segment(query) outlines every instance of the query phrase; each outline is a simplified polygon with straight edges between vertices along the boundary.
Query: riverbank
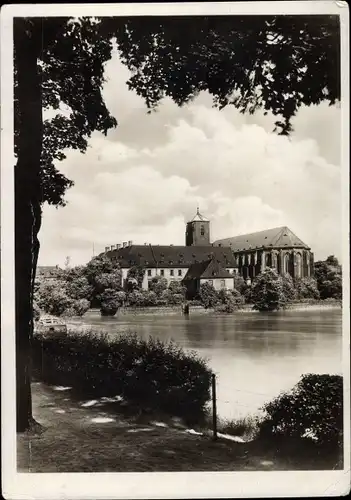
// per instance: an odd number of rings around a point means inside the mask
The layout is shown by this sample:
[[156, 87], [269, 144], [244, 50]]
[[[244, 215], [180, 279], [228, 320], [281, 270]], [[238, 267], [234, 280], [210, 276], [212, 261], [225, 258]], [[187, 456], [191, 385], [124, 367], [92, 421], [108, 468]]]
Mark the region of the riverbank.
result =
[[[121, 307], [118, 311], [117, 316], [141, 315], [172, 315], [183, 314], [182, 307], [178, 305], [177, 306], [172, 305], [168, 306], [138, 307]], [[342, 302], [337, 300], [327, 300], [323, 301], [319, 300], [312, 300], [308, 301], [302, 301], [290, 303], [286, 306], [285, 311], [302, 311], [309, 310], [314, 311], [330, 309], [341, 309], [342, 305]], [[211, 314], [222, 315], [228, 313], [221, 313], [212, 308], [206, 309], [200, 305], [190, 305], [190, 312], [193, 314]], [[254, 310], [251, 304], [244, 304], [232, 314], [252, 312], [258, 315], [258, 311]], [[99, 312], [99, 309], [90, 309], [91, 312]]]
[[220, 439], [214, 442], [210, 436], [193, 434], [176, 420], [165, 421], [156, 421], [141, 413], [126, 415], [125, 408], [120, 402], [103, 398], [99, 401], [93, 400], [88, 401], [72, 398], [69, 387], [51, 386], [37, 382], [32, 385], [33, 401], [33, 416], [43, 427], [43, 431], [37, 434], [23, 433], [17, 436], [18, 472], [133, 472], [218, 471], [267, 471], [290, 470], [328, 470], [339, 468], [334, 458], [327, 453], [317, 453], [315, 448], [305, 448], [300, 444], [264, 442], [257, 440], [245, 443], [241, 443]]

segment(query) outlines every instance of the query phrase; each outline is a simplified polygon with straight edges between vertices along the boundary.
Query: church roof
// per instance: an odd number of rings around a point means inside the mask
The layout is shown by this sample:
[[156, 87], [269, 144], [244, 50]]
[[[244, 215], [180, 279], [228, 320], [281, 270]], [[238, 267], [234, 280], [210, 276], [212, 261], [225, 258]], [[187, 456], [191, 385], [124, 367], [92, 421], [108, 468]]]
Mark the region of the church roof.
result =
[[241, 235], [216, 241], [213, 245], [220, 246], [230, 246], [233, 252], [259, 248], [290, 247], [297, 247], [309, 249], [308, 245], [303, 242], [287, 227], [283, 226], [253, 233]]
[[135, 265], [140, 265], [144, 267], [174, 268], [185, 267], [189, 267], [193, 264], [200, 263], [207, 261], [212, 258], [223, 266], [232, 268], [236, 267], [235, 260], [230, 247], [220, 246], [176, 246], [170, 245], [166, 246], [162, 245], [132, 245], [127, 247], [108, 251], [106, 255], [110, 258], [120, 263], [121, 268], [128, 268]]
[[196, 214], [191, 221], [192, 222], [209, 222], [209, 219], [205, 218], [199, 211], [199, 207], [197, 208], [197, 212]]
[[199, 263], [192, 264], [188, 270], [184, 280], [198, 279], [202, 278], [206, 279], [227, 278], [233, 278], [233, 275], [225, 268], [215, 259], [211, 258], [209, 260]]

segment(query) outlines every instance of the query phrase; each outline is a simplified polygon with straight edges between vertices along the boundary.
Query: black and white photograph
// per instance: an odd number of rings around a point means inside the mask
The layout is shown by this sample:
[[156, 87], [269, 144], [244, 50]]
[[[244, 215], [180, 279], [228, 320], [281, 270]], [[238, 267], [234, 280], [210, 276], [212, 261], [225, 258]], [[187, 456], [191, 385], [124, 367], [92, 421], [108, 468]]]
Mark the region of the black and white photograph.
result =
[[349, 128], [349, 11], [346, 2], [274, 2], [6, 5], [1, 10], [1, 208], [3, 497], [9, 498], [189, 498], [345, 495], [350, 490], [349, 433]]

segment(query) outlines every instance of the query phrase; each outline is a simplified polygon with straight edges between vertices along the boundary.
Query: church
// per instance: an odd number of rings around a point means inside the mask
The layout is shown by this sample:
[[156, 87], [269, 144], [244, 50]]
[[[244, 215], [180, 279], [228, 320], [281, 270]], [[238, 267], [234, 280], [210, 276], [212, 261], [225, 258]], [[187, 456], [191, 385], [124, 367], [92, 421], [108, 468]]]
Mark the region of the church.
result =
[[185, 226], [185, 246], [147, 244], [141, 245], [134, 245], [132, 241], [114, 245], [105, 248], [105, 254], [114, 261], [119, 263], [122, 273], [122, 285], [127, 278], [129, 269], [134, 266], [142, 266], [145, 270], [142, 288], [147, 290], [151, 279], [156, 276], [161, 276], [167, 279], [168, 284], [172, 281], [181, 281], [187, 288], [190, 295], [195, 296], [202, 283], [209, 282], [217, 289], [234, 289], [234, 275], [240, 275], [249, 283], [267, 267], [275, 268], [279, 274], [289, 273], [293, 277], [307, 277], [313, 275], [313, 255], [309, 246], [304, 243], [287, 227], [281, 227], [253, 233], [221, 239], [211, 243], [210, 230], [210, 220], [203, 216], [198, 209], [195, 215]]

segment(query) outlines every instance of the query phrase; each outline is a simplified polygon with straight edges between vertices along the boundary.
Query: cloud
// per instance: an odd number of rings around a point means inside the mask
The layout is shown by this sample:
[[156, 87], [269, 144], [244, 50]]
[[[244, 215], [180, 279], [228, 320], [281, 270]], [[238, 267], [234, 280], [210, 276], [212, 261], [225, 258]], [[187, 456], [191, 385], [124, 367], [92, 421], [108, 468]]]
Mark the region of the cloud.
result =
[[340, 212], [340, 171], [336, 145], [340, 145], [337, 127], [330, 129], [330, 123], [337, 123], [340, 118], [340, 110], [324, 106], [302, 109], [295, 119], [295, 132], [289, 139], [272, 133], [274, 118], [261, 113], [251, 116], [241, 115], [232, 106], [220, 111], [213, 109], [208, 95], [204, 94], [181, 109], [167, 99], [154, 114], [148, 115], [143, 101], [133, 92], [129, 91], [125, 83], [128, 73], [115, 56], [105, 70], [109, 79], [105, 86], [104, 93], [108, 107], [118, 120], [119, 126], [105, 137], [97, 133], [93, 134], [85, 155], [69, 150], [66, 160], [59, 165], [60, 169], [75, 181], [75, 185], [67, 194], [68, 205], [63, 210], [45, 206], [41, 236], [42, 246], [40, 260], [42, 264], [62, 264], [68, 254], [73, 264], [83, 263], [91, 258], [94, 244], [95, 252], [102, 251], [104, 246], [130, 240], [136, 243], [184, 244], [185, 222], [194, 215], [197, 204], [211, 221], [212, 239], [227, 237], [286, 224], [314, 250], [317, 259], [333, 254], [340, 256], [341, 223]]

